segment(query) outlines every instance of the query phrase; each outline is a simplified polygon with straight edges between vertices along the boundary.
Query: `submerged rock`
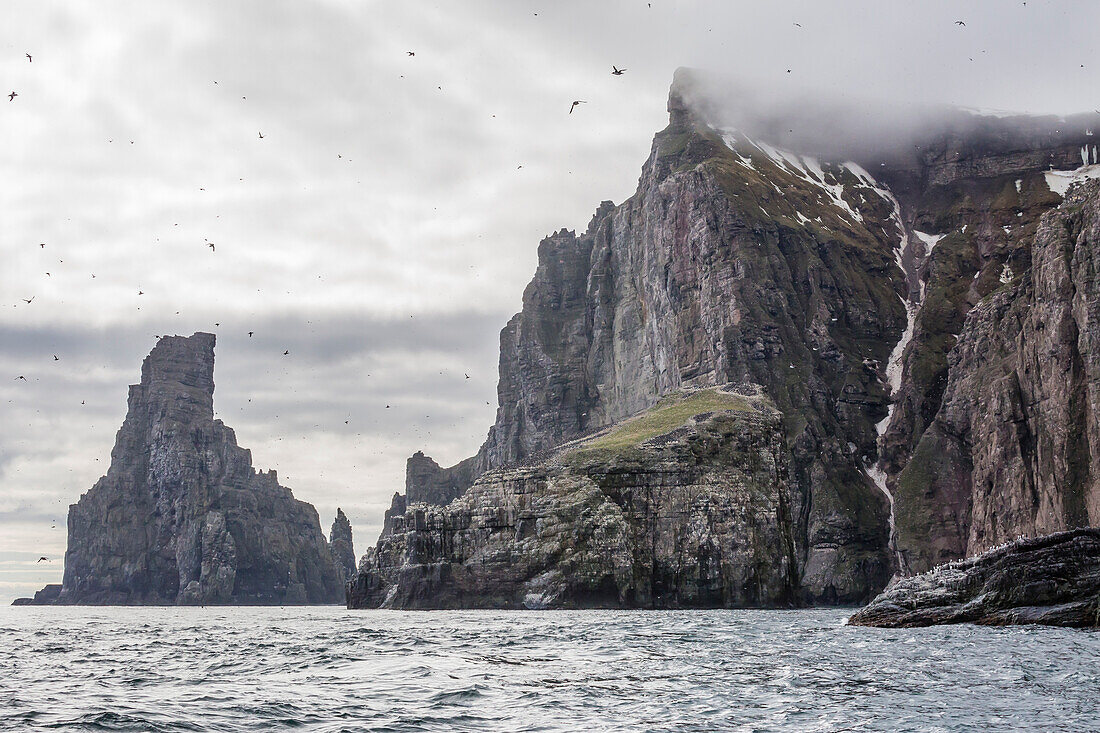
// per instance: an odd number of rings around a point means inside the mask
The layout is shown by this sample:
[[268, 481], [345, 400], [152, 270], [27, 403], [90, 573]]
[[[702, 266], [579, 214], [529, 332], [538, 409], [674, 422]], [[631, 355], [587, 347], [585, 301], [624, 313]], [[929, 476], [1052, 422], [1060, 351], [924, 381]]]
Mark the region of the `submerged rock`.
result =
[[409, 505], [403, 513], [391, 516], [391, 529], [363, 559], [358, 577], [348, 587], [348, 607], [438, 608], [701, 607], [791, 606], [798, 603], [798, 581], [791, 515], [789, 472], [779, 413], [762, 397], [711, 389], [667, 396], [657, 407], [590, 438], [566, 445], [546, 460], [483, 474], [465, 494], [444, 507], [421, 502]]
[[854, 626], [908, 627], [967, 622], [989, 625], [1032, 624], [1100, 628], [1100, 529], [1086, 528], [1018, 541], [970, 559], [941, 566], [923, 574], [899, 580], [849, 619]]
[[197, 333], [190, 337], [162, 337], [143, 363], [141, 383], [130, 387], [127, 416], [117, 435], [109, 471], [70, 508], [64, 578], [59, 603], [130, 604], [331, 603], [342, 597], [342, 576], [328, 549], [314, 506], [295, 499], [290, 490], [279, 485], [274, 471], [257, 473], [252, 467], [250, 451], [238, 447], [233, 430], [213, 418], [214, 334]]

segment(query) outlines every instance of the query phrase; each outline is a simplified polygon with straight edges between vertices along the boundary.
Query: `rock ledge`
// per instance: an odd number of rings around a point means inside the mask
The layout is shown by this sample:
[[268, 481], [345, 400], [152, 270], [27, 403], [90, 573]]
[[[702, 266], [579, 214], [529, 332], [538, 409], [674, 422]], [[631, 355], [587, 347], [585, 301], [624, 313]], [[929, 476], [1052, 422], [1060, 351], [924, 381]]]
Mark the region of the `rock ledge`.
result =
[[969, 559], [940, 566], [928, 572], [898, 581], [849, 619], [849, 624], [882, 627], [910, 627], [967, 622], [988, 625], [1033, 624], [1087, 628], [1100, 628], [1100, 528], [1083, 528], [1014, 542]]

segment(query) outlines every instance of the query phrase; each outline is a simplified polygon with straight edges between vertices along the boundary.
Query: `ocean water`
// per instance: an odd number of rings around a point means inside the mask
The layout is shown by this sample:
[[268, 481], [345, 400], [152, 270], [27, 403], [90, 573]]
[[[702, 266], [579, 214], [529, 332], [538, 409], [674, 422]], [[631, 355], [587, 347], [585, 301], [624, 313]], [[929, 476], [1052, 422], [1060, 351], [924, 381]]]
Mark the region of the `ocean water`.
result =
[[839, 731], [1100, 731], [1100, 633], [1044, 628], [983, 628], [965, 625], [912, 630], [886, 630], [845, 627], [846, 610], [773, 611], [353, 612], [338, 608], [0, 608], [0, 730], [127, 731]]

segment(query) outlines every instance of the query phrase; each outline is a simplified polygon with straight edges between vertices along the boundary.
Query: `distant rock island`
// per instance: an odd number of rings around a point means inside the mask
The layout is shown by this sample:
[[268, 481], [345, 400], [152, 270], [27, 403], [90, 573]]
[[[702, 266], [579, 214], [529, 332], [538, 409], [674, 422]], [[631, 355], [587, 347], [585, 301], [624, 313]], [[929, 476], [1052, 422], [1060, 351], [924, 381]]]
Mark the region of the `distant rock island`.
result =
[[[669, 92], [669, 126], [656, 134], [635, 193], [619, 205], [603, 201], [582, 233], [561, 229], [538, 244], [538, 267], [523, 296], [523, 306], [501, 332], [497, 416], [479, 452], [454, 466], [442, 467], [420, 452], [409, 460], [405, 492], [394, 496], [379, 543], [365, 554], [347, 597], [351, 607], [742, 607], [867, 603], [893, 579], [914, 575], [1015, 540], [1100, 524], [1100, 182], [1099, 115], [993, 117], [962, 110], [870, 113], [800, 99], [788, 108], [742, 95], [719, 79], [680, 69]], [[752, 410], [718, 406], [669, 412], [669, 406], [743, 388]], [[898, 125], [868, 130], [868, 119], [892, 117]]]
[[249, 451], [238, 447], [233, 430], [213, 418], [214, 334], [197, 333], [190, 337], [163, 336], [142, 364], [141, 384], [130, 386], [127, 417], [117, 435], [108, 472], [69, 509], [64, 578], [61, 586], [48, 586], [33, 599], [22, 599], [16, 603], [101, 604], [324, 604], [344, 601], [344, 580], [354, 562], [350, 524], [340, 510], [333, 526], [331, 549], [322, 532], [316, 510], [279, 484], [274, 471], [255, 472]]

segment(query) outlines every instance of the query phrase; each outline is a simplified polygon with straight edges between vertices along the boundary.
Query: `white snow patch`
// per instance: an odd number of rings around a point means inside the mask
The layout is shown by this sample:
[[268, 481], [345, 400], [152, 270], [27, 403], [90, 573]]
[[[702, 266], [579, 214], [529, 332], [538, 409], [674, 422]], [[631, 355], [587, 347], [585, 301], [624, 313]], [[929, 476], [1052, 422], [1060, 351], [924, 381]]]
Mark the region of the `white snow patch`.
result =
[[1015, 185], [1017, 192], [1017, 193], [1021, 193], [1022, 189], [1022, 179], [1016, 179], [1015, 181]]
[[849, 161], [842, 164], [865, 184], [877, 190], [881, 187], [877, 182], [866, 170], [856, 163]]
[[1005, 263], [999, 278], [1001, 283], [1009, 283], [1013, 279], [1014, 275], [1012, 270], [1008, 263]]
[[[902, 359], [905, 349], [912, 337], [916, 318], [916, 306], [902, 298], [907, 314], [907, 325], [901, 337], [895, 346], [887, 362], [886, 373], [887, 382], [891, 388], [891, 395], [895, 397], [901, 385], [902, 371]], [[895, 405], [892, 401], [888, 408], [888, 414], [883, 420], [876, 424], [876, 430], [881, 437], [888, 426], [894, 410]]]
[[[849, 214], [856, 220], [862, 223], [863, 219], [862, 215], [851, 207], [843, 198], [844, 187], [841, 183], [831, 184], [825, 183], [825, 175], [815, 159], [815, 174], [821, 177], [821, 182], [816, 184], [825, 190], [829, 195], [835, 205]], [[811, 159], [807, 157], [807, 165]], [[812, 179], [806, 178], [812, 182]]]
[[752, 143], [762, 150], [780, 167], [785, 167], [785, 163], [789, 165], [799, 172], [804, 175], [806, 171], [805, 167], [800, 158], [796, 154], [781, 150], [765, 143], [758, 141], [752, 141]]
[[979, 116], [1002, 118], [1018, 116], [1021, 116], [1025, 113], [993, 108], [984, 108], [963, 106], [959, 106], [957, 109]]
[[1007, 225], [1003, 225], [1002, 227], [1003, 231], [1007, 234], [1011, 234], [1011, 226]]
[[1100, 164], [1090, 164], [1071, 171], [1051, 170], [1045, 172], [1044, 176], [1049, 189], [1058, 194], [1064, 196], [1072, 184], [1083, 180], [1100, 178]]
[[903, 558], [897, 547], [897, 536], [894, 505], [894, 498], [888, 487], [886, 474], [876, 465], [870, 465], [864, 464], [865, 473], [888, 500], [889, 510], [888, 520], [889, 534], [889, 546], [894, 549], [895, 554], [898, 564], [899, 571], [905, 567]]
[[931, 254], [934, 248], [938, 242], [948, 235], [944, 234], [929, 234], [921, 231], [913, 230], [913, 234], [917, 236], [925, 245], [926, 252], [926, 256]]
[[800, 224], [804, 225], [810, 222], [811, 220], [803, 215], [801, 212], [795, 211], [796, 217]]
[[737, 135], [739, 134], [734, 130], [723, 130], [719, 132], [724, 143], [736, 157], [736, 162], [743, 166], [752, 170], [756, 170], [751, 161], [751, 157], [747, 158], [740, 153], [737, 147], [739, 141]]
[[[925, 284], [921, 282], [919, 302], [915, 303], [899, 296], [906, 311], [906, 326], [888, 359], [885, 374], [890, 390], [891, 400], [885, 417], [875, 425], [881, 452], [881, 439], [890, 424], [896, 405], [897, 394], [900, 390], [903, 367], [902, 360], [906, 348], [912, 338], [917, 314], [925, 292]], [[911, 231], [906, 228], [901, 213], [900, 203], [888, 188], [877, 184], [871, 176], [851, 163], [850, 170], [893, 205], [891, 217], [898, 229], [899, 239], [895, 252], [896, 263], [905, 275], [907, 283], [911, 273], [906, 270], [905, 257], [915, 237], [926, 244], [927, 253], [931, 252], [937, 242], [945, 236]], [[868, 477], [889, 501], [889, 514], [890, 546], [894, 551], [899, 572], [905, 573], [906, 563], [897, 547], [894, 503], [894, 499], [887, 485], [887, 478], [879, 463], [873, 465], [865, 464], [864, 469]]]
[[[718, 131], [724, 143], [737, 156], [737, 160], [741, 165], [755, 170], [750, 160], [746, 161], [736, 148], [739, 143], [747, 143], [759, 149], [781, 168], [822, 189], [834, 205], [854, 220], [862, 223], [864, 220], [861, 214], [843, 199], [844, 187], [842, 183], [826, 184], [826, 176], [817, 160], [808, 156], [802, 156], [747, 137], [735, 130], [725, 128]], [[855, 164], [844, 164], [860, 178], [882, 193], [869, 175]], [[773, 181], [768, 181], [781, 196], [784, 192], [777, 187]]]

